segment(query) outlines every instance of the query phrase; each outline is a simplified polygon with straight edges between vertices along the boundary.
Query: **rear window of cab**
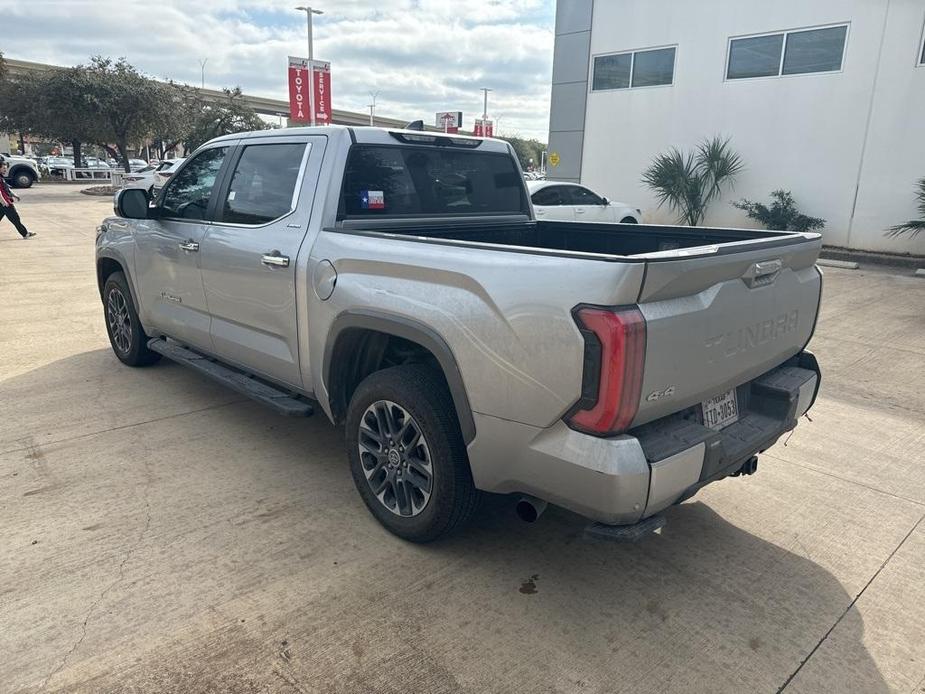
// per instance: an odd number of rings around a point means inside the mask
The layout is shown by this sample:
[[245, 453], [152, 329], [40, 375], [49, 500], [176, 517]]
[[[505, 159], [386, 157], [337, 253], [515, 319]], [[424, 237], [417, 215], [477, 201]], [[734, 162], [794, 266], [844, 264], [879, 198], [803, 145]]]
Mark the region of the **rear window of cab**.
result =
[[484, 152], [433, 146], [355, 145], [349, 151], [339, 209], [339, 218], [371, 218], [415, 216], [528, 214], [522, 178], [511, 156], [502, 153]]

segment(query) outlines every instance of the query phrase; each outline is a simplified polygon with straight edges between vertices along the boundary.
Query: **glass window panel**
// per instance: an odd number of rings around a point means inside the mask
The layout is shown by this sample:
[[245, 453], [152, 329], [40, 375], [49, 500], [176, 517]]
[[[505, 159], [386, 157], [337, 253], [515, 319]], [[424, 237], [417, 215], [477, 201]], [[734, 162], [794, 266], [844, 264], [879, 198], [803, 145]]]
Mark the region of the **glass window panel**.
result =
[[597, 56], [594, 60], [592, 90], [620, 89], [629, 87], [632, 58], [631, 53], [617, 55]]
[[768, 76], [774, 76], [779, 75], [780, 59], [783, 42], [783, 33], [774, 35], [735, 39], [730, 42], [730, 50], [727, 74], [727, 79], [735, 79]]
[[305, 147], [305, 143], [282, 143], [246, 146], [239, 159], [222, 208], [222, 221], [243, 224], [263, 224], [279, 218], [291, 211], [294, 191], [299, 175]]
[[632, 87], [667, 85], [672, 83], [675, 54], [676, 48], [671, 48], [643, 51], [635, 53], [632, 78]]
[[161, 196], [162, 215], [166, 217], [201, 220], [205, 219], [216, 178], [226, 155], [227, 147], [217, 147], [205, 151], [199, 154], [172, 178]]
[[523, 196], [523, 180], [510, 156], [496, 153], [470, 151], [445, 147], [435, 147], [354, 145], [349, 153], [342, 194], [342, 210], [348, 216], [368, 217], [402, 215], [491, 214], [526, 213], [526, 202]]
[[813, 30], [788, 33], [783, 66], [783, 74], [800, 74], [840, 70], [841, 68], [847, 30], [847, 26], [842, 26]]

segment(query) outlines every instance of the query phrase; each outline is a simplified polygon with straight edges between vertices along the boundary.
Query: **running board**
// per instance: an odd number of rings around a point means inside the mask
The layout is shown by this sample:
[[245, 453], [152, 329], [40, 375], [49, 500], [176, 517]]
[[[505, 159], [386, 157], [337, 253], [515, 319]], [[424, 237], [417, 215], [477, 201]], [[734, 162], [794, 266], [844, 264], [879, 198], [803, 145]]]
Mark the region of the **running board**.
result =
[[154, 338], [148, 341], [148, 348], [171, 360], [186, 366], [250, 398], [274, 409], [279, 413], [287, 416], [304, 417], [312, 415], [314, 411], [312, 404], [244, 373], [240, 372], [173, 342], [169, 342], [162, 338]]

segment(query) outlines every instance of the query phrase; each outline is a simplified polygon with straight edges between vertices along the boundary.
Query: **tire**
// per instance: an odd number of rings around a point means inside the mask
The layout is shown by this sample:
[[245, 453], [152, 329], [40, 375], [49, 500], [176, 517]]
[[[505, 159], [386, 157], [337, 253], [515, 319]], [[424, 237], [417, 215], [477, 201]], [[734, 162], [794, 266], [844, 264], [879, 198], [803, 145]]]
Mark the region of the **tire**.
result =
[[[451, 396], [438, 374], [424, 365], [403, 365], [375, 372], [359, 384], [351, 399], [346, 418], [346, 439], [352, 475], [357, 489], [370, 512], [388, 530], [399, 537], [414, 542], [429, 542], [446, 536], [463, 527], [473, 514], [480, 495], [474, 486], [465, 447]], [[403, 438], [394, 434], [400, 428], [406, 432]], [[391, 417], [384, 417], [382, 412], [391, 413]]]
[[117, 358], [125, 364], [134, 367], [147, 366], [158, 361], [161, 355], [148, 349], [147, 344], [149, 337], [144, 331], [140, 323], [125, 276], [122, 272], [115, 272], [108, 277], [104, 285], [103, 295], [104, 318], [111, 346]]
[[627, 216], [620, 220], [620, 223], [625, 224], [638, 224], [638, 221], [634, 218], [630, 216]]
[[28, 188], [32, 186], [35, 180], [35, 175], [27, 170], [19, 169], [14, 171], [12, 175], [13, 185], [17, 188]]

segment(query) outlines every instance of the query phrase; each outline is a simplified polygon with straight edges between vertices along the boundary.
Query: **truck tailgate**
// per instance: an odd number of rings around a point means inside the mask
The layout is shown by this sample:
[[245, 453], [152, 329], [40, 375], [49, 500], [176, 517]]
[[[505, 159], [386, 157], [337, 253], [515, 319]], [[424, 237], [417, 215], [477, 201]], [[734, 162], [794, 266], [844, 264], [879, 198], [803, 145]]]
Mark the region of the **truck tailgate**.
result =
[[673, 253], [650, 253], [638, 303], [646, 322], [646, 354], [640, 405], [633, 426], [643, 424], [717, 396], [762, 374], [799, 352], [808, 342], [815, 325], [821, 293], [821, 274], [814, 264], [821, 247], [821, 238], [815, 234], [804, 234], [768, 242], [748, 241]]

